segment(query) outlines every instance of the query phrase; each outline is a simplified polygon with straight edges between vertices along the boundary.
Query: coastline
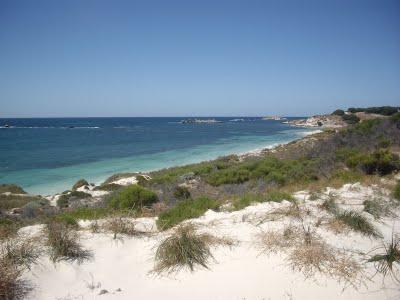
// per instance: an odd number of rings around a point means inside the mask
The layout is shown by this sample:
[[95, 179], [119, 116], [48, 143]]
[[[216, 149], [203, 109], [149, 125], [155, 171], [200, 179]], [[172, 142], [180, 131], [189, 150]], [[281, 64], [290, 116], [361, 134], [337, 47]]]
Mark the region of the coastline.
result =
[[[261, 155], [265, 152], [292, 142], [301, 139], [322, 131], [314, 128], [303, 128], [304, 130], [297, 129], [293, 131], [288, 130], [276, 135], [263, 137], [263, 141], [259, 141], [255, 138], [251, 136], [237, 139], [234, 143], [227, 145], [225, 140], [221, 140], [220, 143], [209, 145], [200, 145], [189, 149], [175, 150], [133, 157], [115, 158], [107, 160], [76, 165], [53, 169], [38, 169], [27, 170], [25, 174], [15, 174], [13, 177], [17, 180], [6, 180], [13, 184], [21, 185], [28, 193], [47, 196], [57, 194], [71, 188], [76, 181], [83, 178], [96, 185], [100, 184], [109, 177], [115, 174], [128, 172], [147, 173], [156, 171], [167, 168], [175, 167], [212, 160], [222, 156], [237, 155], [242, 158]], [[32, 181], [27, 184], [21, 184], [23, 181], [22, 175]], [[255, 144], [262, 144], [258, 146], [254, 147]], [[37, 183], [39, 181], [44, 183]]]

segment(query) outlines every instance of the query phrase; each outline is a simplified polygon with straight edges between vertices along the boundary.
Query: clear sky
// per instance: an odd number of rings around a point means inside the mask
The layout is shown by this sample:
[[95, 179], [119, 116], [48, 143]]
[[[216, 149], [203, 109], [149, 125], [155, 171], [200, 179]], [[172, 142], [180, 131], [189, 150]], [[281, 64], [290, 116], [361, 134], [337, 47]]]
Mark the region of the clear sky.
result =
[[259, 1], [186, 0], [182, 1], [58, 0], [0, 0], [0, 117], [122, 116], [184, 116], [267, 115], [271, 114], [294, 115], [307, 115], [332, 111], [337, 107], [392, 105], [400, 105], [400, 1], [371, 0]]

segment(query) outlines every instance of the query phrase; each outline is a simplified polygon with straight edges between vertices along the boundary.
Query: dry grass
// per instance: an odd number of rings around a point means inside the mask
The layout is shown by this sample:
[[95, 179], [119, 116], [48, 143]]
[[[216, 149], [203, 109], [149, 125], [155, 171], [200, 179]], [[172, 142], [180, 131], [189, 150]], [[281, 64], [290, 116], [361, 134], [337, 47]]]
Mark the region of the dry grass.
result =
[[17, 237], [4, 240], [0, 246], [0, 299], [23, 299], [32, 288], [28, 281], [22, 279], [23, 273], [31, 268], [31, 265], [36, 264], [40, 256], [41, 252], [34, 239], [18, 236]]
[[303, 215], [310, 213], [299, 206], [297, 202], [293, 201], [289, 206], [277, 208], [266, 214], [265, 218], [260, 221], [259, 224], [260, 224], [266, 221], [275, 221], [283, 219], [283, 218], [288, 217], [296, 219], [301, 220]]
[[198, 233], [194, 225], [192, 224], [185, 224], [177, 227], [174, 232], [160, 243], [156, 251], [154, 272], [159, 273], [167, 272], [168, 273], [176, 272], [182, 269], [186, 268], [193, 272], [196, 266], [199, 266], [208, 269], [208, 264], [213, 257], [210, 250], [210, 245], [217, 243], [221, 243], [221, 241], [206, 233]]
[[347, 255], [344, 250], [341, 251], [331, 246], [319, 239], [315, 239], [308, 243], [297, 244], [288, 256], [288, 262], [293, 270], [301, 272], [306, 278], [310, 278], [319, 273], [335, 279], [339, 281], [344, 281], [353, 285], [356, 281], [362, 269], [359, 263], [354, 260], [351, 256]]
[[78, 232], [71, 226], [69, 226], [62, 222], [53, 221], [48, 223], [46, 232], [47, 236], [47, 242], [50, 249], [50, 257], [53, 262], [66, 261], [76, 261], [80, 263], [93, 257], [91, 251], [84, 249], [80, 243], [80, 237]]
[[119, 234], [121, 234], [129, 236], [136, 236], [145, 234], [146, 233], [140, 231], [135, 228], [135, 223], [130, 220], [126, 218], [120, 217], [115, 217], [108, 219], [102, 226], [102, 228], [107, 232], [111, 232], [116, 240]]
[[331, 218], [333, 219], [328, 220], [326, 224], [326, 228], [330, 230], [336, 234], [341, 234], [350, 232], [349, 231], [349, 227], [342, 221], [336, 218]]
[[339, 281], [343, 281], [348, 284], [355, 286], [362, 270], [360, 264], [350, 256], [346, 254], [344, 250], [339, 250], [329, 245], [320, 238], [311, 228], [288, 226], [280, 231], [265, 232], [257, 236], [260, 243], [263, 254], [276, 253], [282, 252], [287, 254], [286, 260], [289, 266], [294, 270], [302, 273], [307, 278], [313, 277], [317, 274], [321, 274]]

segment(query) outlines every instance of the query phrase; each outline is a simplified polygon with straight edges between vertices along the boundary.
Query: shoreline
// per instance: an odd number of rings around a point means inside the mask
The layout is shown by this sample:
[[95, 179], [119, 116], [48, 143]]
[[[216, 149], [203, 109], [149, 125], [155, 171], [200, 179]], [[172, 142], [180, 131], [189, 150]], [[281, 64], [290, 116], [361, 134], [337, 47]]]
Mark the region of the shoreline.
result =
[[[51, 178], [60, 176], [59, 168], [46, 170], [43, 176], [43, 169], [33, 169], [28, 171], [31, 178], [44, 177], [42, 184], [33, 184], [29, 186], [15, 182], [5, 182], [16, 184], [21, 186], [30, 194], [49, 196], [59, 194], [66, 190], [70, 189], [76, 181], [83, 178], [97, 186], [104, 182], [108, 178], [113, 175], [123, 173], [141, 173], [146, 174], [164, 169], [199, 163], [216, 159], [222, 156], [237, 155], [242, 159], [249, 157], [261, 155], [266, 152], [295, 141], [298, 141], [322, 131], [314, 128], [303, 128], [305, 131], [294, 131], [296, 137], [287, 139], [280, 142], [273, 142], [267, 145], [258, 146], [250, 150], [240, 151], [222, 152], [217, 145], [200, 145], [185, 152], [179, 151], [173, 153], [175, 150], [147, 155], [142, 157], [138, 156], [134, 157], [114, 158], [108, 160], [88, 163], [65, 167], [63, 172], [70, 174], [68, 178], [58, 180], [58, 182], [51, 182]], [[208, 150], [209, 155], [204, 157], [190, 157], [190, 153], [202, 152], [207, 153]], [[130, 165], [135, 158], [138, 161], [136, 167], [129, 168], [129, 163]], [[147, 160], [147, 168], [141, 168], [140, 163]], [[94, 175], [92, 170], [99, 170], [100, 175]], [[151, 166], [151, 164], [158, 161], [162, 161], [163, 163]], [[230, 145], [234, 148], [238, 145]], [[77, 178], [74, 174], [80, 174]], [[238, 143], [241, 144], [247, 142], [245, 141]]]

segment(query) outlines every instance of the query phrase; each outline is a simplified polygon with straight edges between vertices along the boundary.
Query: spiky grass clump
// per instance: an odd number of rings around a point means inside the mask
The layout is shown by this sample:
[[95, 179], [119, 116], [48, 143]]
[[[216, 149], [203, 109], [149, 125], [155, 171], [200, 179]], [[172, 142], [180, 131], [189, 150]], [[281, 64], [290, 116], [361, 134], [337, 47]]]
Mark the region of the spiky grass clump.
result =
[[348, 226], [353, 230], [361, 233], [364, 235], [376, 238], [381, 237], [380, 233], [370, 221], [360, 214], [354, 211], [344, 211], [337, 214], [336, 218], [344, 223]]
[[178, 271], [183, 268], [187, 268], [192, 272], [197, 265], [208, 269], [208, 263], [213, 257], [210, 251], [209, 242], [212, 238], [209, 234], [201, 234], [197, 233], [195, 228], [191, 223], [177, 227], [174, 233], [161, 242], [157, 249], [155, 257], [156, 264], [154, 270], [157, 273], [162, 273], [166, 272], [169, 273]]
[[364, 211], [367, 212], [372, 215], [375, 219], [379, 219], [383, 216], [388, 216], [393, 215], [390, 210], [390, 209], [389, 205], [385, 205], [384, 201], [380, 199], [374, 199], [370, 200], [365, 200], [363, 203], [364, 207]]
[[389, 273], [394, 279], [400, 283], [400, 279], [398, 276], [398, 267], [400, 267], [400, 238], [392, 235], [392, 239], [390, 243], [385, 243], [380, 247], [374, 250], [383, 250], [383, 253], [372, 256], [368, 261], [374, 263], [376, 269], [379, 273], [383, 274], [384, 278]]
[[40, 250], [37, 246], [34, 239], [26, 238], [27, 237], [18, 236], [4, 240], [0, 246], [0, 299], [23, 299], [32, 288], [28, 281], [22, 279], [23, 273], [31, 268], [31, 265], [36, 264], [40, 256]]
[[393, 195], [395, 199], [400, 201], [400, 182], [398, 182], [395, 187], [393, 193]]
[[321, 203], [321, 208], [332, 214], [336, 214], [338, 211], [338, 206], [336, 202], [336, 196], [332, 194], [329, 194], [327, 200], [326, 198], [322, 204]]
[[80, 243], [79, 239], [79, 235], [75, 228], [67, 225], [62, 222], [52, 221], [47, 224], [47, 241], [50, 248], [50, 256], [51, 260], [55, 263], [61, 261], [76, 261], [80, 263], [91, 258], [92, 256], [91, 251], [84, 249]]

